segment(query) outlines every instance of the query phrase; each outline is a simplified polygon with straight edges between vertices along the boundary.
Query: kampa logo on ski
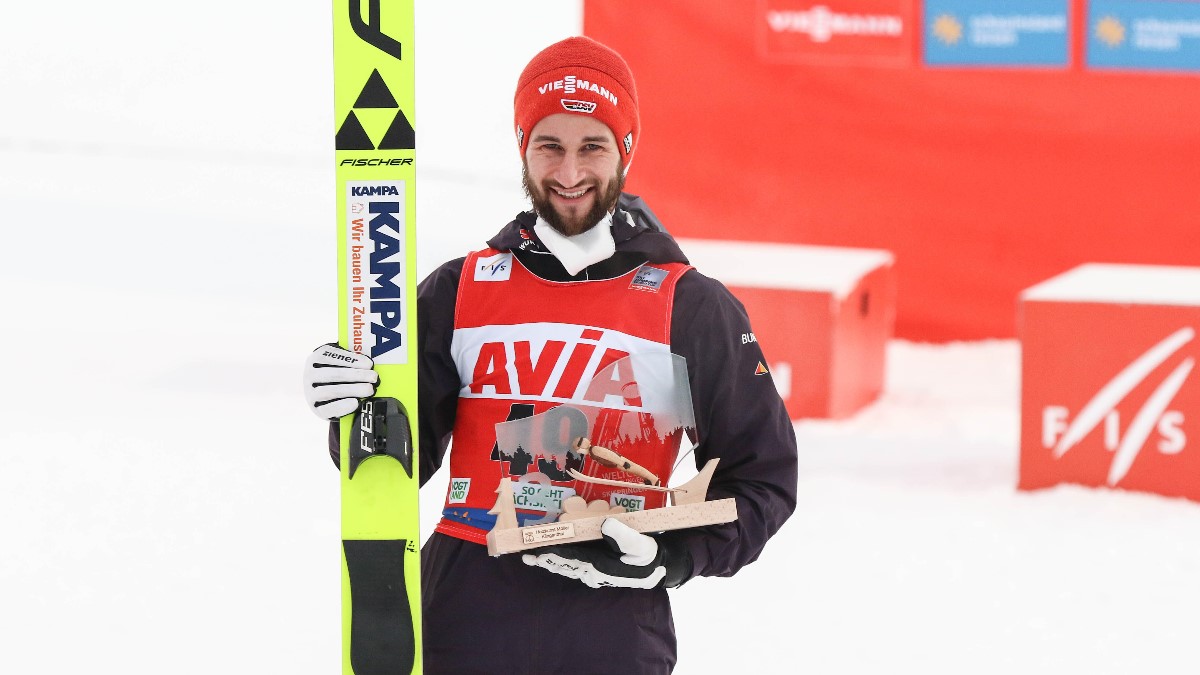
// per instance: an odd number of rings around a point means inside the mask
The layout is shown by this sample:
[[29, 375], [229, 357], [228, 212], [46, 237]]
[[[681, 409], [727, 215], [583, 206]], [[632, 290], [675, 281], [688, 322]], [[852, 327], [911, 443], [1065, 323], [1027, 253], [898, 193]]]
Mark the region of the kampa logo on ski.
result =
[[351, 195], [356, 197], [363, 196], [398, 196], [399, 192], [396, 186], [392, 185], [380, 185], [376, 186], [371, 186], [351, 187]]
[[405, 226], [404, 183], [397, 181], [348, 182], [348, 198], [366, 199], [365, 212], [351, 204], [348, 209], [347, 276], [350, 311], [350, 343], [353, 351], [367, 354], [378, 363], [398, 364], [407, 362], [406, 324]]
[[[1176, 331], [1135, 359], [1109, 381], [1072, 417], [1072, 411], [1065, 406], [1049, 405], [1042, 408], [1041, 440], [1044, 448], [1053, 450], [1054, 459], [1060, 459], [1098, 428], [1102, 447], [1112, 455], [1107, 474], [1107, 485], [1117, 486], [1127, 475], [1142, 452], [1150, 448], [1164, 455], [1177, 455], [1185, 450], [1187, 442], [1184, 413], [1171, 407], [1195, 365], [1195, 357], [1182, 358], [1161, 380], [1149, 376], [1195, 338], [1195, 330], [1189, 327]], [[1153, 384], [1153, 389], [1130, 418], [1123, 417], [1118, 407], [1136, 389], [1145, 383]]]
[[[368, 210], [373, 214], [369, 223], [370, 237], [373, 247], [370, 257], [370, 270], [375, 282], [369, 290], [371, 323], [370, 329], [374, 340], [371, 350], [373, 360], [403, 345], [404, 291], [403, 259], [399, 220], [397, 216], [402, 205], [396, 201], [378, 201], [371, 203]], [[393, 186], [391, 194], [398, 194]]]

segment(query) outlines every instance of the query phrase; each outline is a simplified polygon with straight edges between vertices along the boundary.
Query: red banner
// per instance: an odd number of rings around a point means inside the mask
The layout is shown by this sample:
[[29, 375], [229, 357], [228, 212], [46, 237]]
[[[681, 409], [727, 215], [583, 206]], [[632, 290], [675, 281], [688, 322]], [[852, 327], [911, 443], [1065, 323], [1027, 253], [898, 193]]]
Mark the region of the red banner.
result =
[[898, 283], [896, 335], [912, 339], [944, 340], [1015, 336], [1016, 295], [1023, 289], [1086, 261], [1200, 265], [1200, 128], [1191, 112], [1200, 108], [1200, 77], [1184, 74], [1088, 71], [1083, 56], [1087, 12], [1082, 0], [1071, 4], [1071, 59], [1067, 68], [927, 67], [921, 57], [922, 3], [891, 0], [761, 1], [694, 0], [684, 3], [586, 0], [585, 32], [620, 51], [635, 70], [644, 131], [627, 189], [645, 197], [674, 235], [889, 249], [895, 254]]

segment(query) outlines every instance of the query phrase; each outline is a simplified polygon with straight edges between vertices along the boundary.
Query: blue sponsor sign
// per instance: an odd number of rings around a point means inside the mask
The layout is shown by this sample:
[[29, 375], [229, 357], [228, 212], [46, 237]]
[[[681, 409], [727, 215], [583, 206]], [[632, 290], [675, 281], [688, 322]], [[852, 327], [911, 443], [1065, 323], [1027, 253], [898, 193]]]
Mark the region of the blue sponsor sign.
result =
[[1137, 1], [1123, 0], [1094, 0], [1090, 4], [1087, 18], [1086, 63], [1089, 68], [1102, 69], [1132, 69], [1200, 72], [1200, 3], [1192, 2]]
[[937, 66], [1010, 66], [1065, 67], [1069, 64], [1069, 0], [927, 0], [924, 4], [923, 50], [925, 64]]

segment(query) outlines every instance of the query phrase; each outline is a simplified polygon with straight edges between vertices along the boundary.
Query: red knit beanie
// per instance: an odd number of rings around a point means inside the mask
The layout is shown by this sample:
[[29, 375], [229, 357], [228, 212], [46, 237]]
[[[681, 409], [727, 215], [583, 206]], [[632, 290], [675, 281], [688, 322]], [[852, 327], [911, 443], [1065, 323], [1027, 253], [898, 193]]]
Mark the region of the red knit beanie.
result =
[[528, 136], [539, 121], [557, 112], [590, 115], [611, 129], [623, 154], [624, 164], [628, 166], [637, 144], [640, 128], [636, 87], [632, 73], [623, 58], [610, 48], [588, 37], [571, 37], [547, 47], [535, 56], [524, 69], [518, 81], [514, 102], [516, 133], [519, 150], [524, 155]]

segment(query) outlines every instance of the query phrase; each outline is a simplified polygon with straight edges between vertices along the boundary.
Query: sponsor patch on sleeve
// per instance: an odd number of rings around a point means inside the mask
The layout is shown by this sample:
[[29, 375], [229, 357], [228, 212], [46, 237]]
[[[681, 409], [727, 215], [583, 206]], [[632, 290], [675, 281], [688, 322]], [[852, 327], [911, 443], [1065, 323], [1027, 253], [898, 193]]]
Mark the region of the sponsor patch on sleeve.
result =
[[635, 274], [629, 288], [631, 289], [657, 293], [669, 273], [665, 270], [647, 265], [643, 265]]
[[448, 504], [460, 504], [465, 503], [469, 494], [471, 478], [452, 478], [450, 482], [449, 493], [447, 501]]
[[767, 367], [762, 361], [758, 362], [754, 375], [764, 375], [770, 373]]

